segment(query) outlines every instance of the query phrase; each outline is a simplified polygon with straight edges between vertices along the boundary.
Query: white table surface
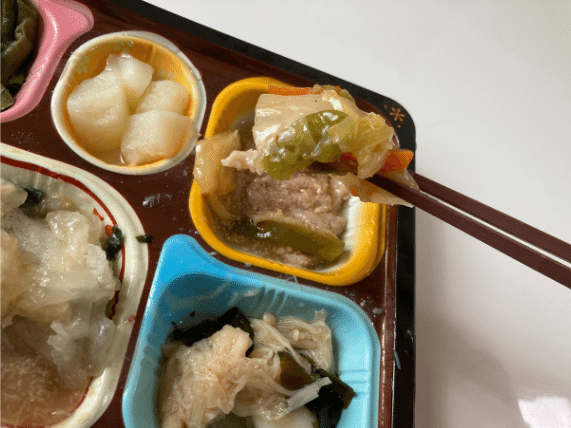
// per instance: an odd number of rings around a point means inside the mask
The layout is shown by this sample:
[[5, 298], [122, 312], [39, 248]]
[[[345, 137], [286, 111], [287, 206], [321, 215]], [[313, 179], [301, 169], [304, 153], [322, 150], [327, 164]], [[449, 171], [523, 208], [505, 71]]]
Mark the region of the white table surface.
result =
[[[570, 243], [571, 240], [571, 1], [548, 1], [373, 1], [311, 1], [149, 0], [154, 4], [210, 27], [400, 101], [414, 118], [417, 134], [416, 171]], [[496, 427], [571, 428], [571, 290], [543, 276], [418, 209], [416, 225], [416, 427]]]

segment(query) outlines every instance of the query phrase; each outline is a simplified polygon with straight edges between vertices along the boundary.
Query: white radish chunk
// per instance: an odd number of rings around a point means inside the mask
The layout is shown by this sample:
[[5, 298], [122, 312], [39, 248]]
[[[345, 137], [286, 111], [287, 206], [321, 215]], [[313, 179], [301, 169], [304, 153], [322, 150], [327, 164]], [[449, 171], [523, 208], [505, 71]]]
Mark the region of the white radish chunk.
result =
[[317, 426], [317, 419], [315, 415], [305, 407], [302, 407], [294, 411], [285, 415], [281, 418], [276, 420], [269, 420], [259, 415], [254, 415], [252, 418], [253, 426], [256, 428], [312, 428]]
[[151, 81], [154, 71], [152, 66], [133, 57], [127, 54], [120, 55], [122, 56], [109, 55], [106, 64], [106, 69], [110, 69], [114, 70], [121, 76], [125, 89], [130, 110], [134, 111], [142, 96]]
[[193, 121], [187, 116], [164, 110], [153, 110], [143, 113], [135, 114], [130, 117], [121, 144], [121, 153], [125, 162], [130, 165], [140, 165], [152, 162], [175, 155], [195, 132]]
[[136, 110], [136, 113], [141, 113], [155, 109], [166, 110], [181, 114], [185, 114], [190, 100], [190, 95], [184, 86], [177, 82], [169, 80], [152, 81], [144, 93]]
[[69, 96], [66, 104], [71, 124], [81, 145], [89, 151], [97, 153], [120, 148], [122, 135], [128, 119], [129, 111], [125, 92], [121, 77], [115, 72], [111, 70], [105, 70], [99, 75], [81, 82]]

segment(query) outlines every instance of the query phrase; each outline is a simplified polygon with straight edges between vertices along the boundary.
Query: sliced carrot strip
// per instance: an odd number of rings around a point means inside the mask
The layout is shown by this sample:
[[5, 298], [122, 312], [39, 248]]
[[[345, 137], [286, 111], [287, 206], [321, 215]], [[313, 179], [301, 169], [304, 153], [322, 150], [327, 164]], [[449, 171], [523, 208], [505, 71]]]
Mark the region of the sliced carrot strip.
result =
[[340, 156], [340, 160], [342, 161], [349, 162], [357, 162], [357, 160], [354, 155], [350, 152], [345, 152]]
[[277, 95], [289, 96], [294, 95], [306, 95], [312, 92], [312, 87], [292, 87], [280, 86], [268, 85], [268, 91], [270, 94]]
[[359, 194], [359, 188], [356, 186], [350, 186], [349, 190], [353, 197], [354, 196], [358, 196]]
[[389, 151], [384, 164], [381, 168], [379, 172], [403, 172], [408, 166], [412, 160], [414, 155], [412, 151], [404, 149], [394, 149]]

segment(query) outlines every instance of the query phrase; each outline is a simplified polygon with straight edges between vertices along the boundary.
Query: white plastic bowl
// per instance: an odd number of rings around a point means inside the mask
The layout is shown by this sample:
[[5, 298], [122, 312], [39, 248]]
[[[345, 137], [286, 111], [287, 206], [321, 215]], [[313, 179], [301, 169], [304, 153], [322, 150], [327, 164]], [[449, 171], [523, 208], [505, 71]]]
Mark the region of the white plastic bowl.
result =
[[92, 380], [81, 403], [72, 415], [51, 428], [88, 428], [104, 413], [112, 398], [117, 387], [134, 321], [147, 275], [148, 267], [148, 246], [137, 241], [136, 237], [145, 233], [138, 217], [129, 204], [121, 195], [102, 180], [84, 171], [64, 163], [43, 157], [6, 145], [1, 143], [1, 176], [17, 185], [33, 187], [44, 192], [62, 195], [71, 200], [83, 213], [96, 211], [104, 225], [117, 225], [123, 233], [125, 240], [123, 248], [117, 257], [115, 269], [119, 274], [121, 285], [117, 299], [113, 318], [116, 328], [111, 344], [108, 356], [108, 364], [101, 375]]

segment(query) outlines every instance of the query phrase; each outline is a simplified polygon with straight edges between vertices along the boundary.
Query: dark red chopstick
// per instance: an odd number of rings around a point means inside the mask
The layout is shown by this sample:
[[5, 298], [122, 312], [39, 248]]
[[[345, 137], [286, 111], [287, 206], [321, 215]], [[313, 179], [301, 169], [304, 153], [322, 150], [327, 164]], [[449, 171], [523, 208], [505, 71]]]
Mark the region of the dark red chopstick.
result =
[[[487, 222], [519, 239], [523, 240], [542, 250], [571, 262], [571, 245], [536, 229], [526, 224], [424, 177], [414, 173], [415, 178], [421, 189], [420, 191], [392, 181], [384, 176], [376, 175], [367, 180], [378, 186], [474, 237], [533, 269], [571, 289], [571, 268], [519, 241], [471, 217], [473, 216]], [[470, 215], [469, 216], [437, 200], [440, 199]]]
[[453, 190], [419, 174], [411, 172], [415, 180], [423, 192], [430, 194], [447, 203], [518, 238], [567, 261], [571, 262], [571, 245], [525, 223]]

